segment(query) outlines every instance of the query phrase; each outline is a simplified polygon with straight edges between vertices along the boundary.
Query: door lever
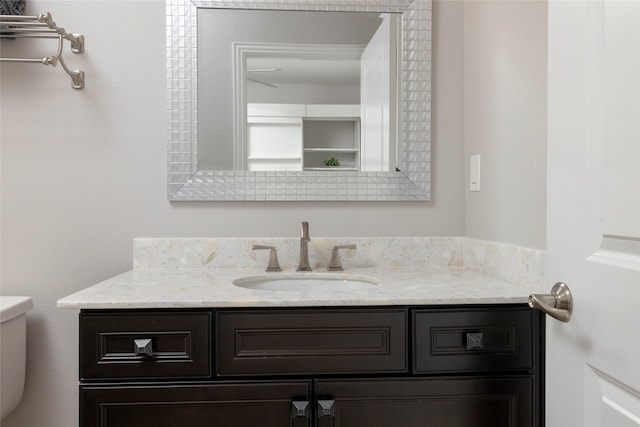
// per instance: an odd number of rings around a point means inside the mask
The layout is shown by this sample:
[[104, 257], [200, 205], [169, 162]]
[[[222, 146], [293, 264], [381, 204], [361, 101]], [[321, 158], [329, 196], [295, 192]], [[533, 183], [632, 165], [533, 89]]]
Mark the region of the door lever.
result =
[[572, 313], [573, 305], [573, 301], [571, 293], [567, 285], [562, 282], [558, 282], [553, 286], [550, 294], [531, 294], [528, 299], [528, 303], [531, 308], [537, 309], [562, 322], [569, 322]]

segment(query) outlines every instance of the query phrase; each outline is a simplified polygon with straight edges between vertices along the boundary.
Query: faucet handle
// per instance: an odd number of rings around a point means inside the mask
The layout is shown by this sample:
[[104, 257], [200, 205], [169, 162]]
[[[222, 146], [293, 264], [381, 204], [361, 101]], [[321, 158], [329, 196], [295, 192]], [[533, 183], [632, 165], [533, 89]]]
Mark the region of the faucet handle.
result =
[[272, 246], [262, 245], [253, 245], [251, 250], [270, 250], [269, 264], [266, 270], [268, 272], [273, 272], [282, 271], [278, 261], [277, 255], [277, 251], [276, 247]]
[[354, 250], [358, 247], [354, 244], [348, 244], [346, 245], [338, 245], [334, 246], [329, 264], [326, 270], [333, 271], [343, 271], [343, 269], [339, 255], [339, 250], [344, 249], [352, 249]]

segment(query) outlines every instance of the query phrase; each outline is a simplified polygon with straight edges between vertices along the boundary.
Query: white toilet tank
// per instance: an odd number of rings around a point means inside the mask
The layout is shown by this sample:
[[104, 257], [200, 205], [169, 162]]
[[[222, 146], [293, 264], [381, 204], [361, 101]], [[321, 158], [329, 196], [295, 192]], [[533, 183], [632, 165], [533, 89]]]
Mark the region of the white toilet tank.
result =
[[26, 317], [25, 313], [33, 308], [33, 302], [30, 297], [14, 296], [0, 296], [0, 420], [16, 408], [21, 399], [24, 390], [26, 359]]

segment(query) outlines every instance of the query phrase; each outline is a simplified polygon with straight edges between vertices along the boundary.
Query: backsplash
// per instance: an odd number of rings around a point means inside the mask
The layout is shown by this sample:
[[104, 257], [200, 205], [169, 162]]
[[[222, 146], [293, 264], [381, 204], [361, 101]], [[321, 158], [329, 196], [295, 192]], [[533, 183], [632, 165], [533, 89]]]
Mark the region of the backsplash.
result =
[[[297, 264], [299, 252], [299, 238], [169, 238], [163, 239], [139, 238], [134, 240], [134, 268], [255, 268], [266, 267], [269, 255], [267, 251], [255, 251], [250, 248], [255, 244], [276, 246], [281, 268], [294, 268]], [[432, 267], [462, 267], [463, 257], [462, 237], [415, 237], [384, 238], [313, 238], [309, 243], [309, 252], [310, 264], [314, 269], [325, 268], [328, 264], [334, 245], [357, 244], [357, 250], [341, 250], [341, 257], [344, 267], [366, 267], [370, 266], [389, 267], [418, 265]]]
[[[324, 269], [328, 264], [334, 245], [357, 244], [357, 250], [341, 250], [341, 258], [344, 267], [405, 267], [416, 266], [438, 268], [457, 267], [479, 272], [543, 292], [546, 287], [545, 251], [462, 237], [375, 237], [371, 238], [313, 238], [309, 243], [310, 265], [315, 269]], [[250, 248], [255, 244], [276, 246], [280, 265], [285, 269], [293, 269], [298, 264], [299, 238], [136, 238], [134, 242], [134, 269], [176, 268], [266, 268], [269, 255], [268, 251], [255, 251]]]
[[465, 237], [463, 241], [463, 264], [466, 269], [479, 272], [530, 288], [542, 293], [546, 293], [548, 285], [546, 281], [546, 251], [474, 239]]

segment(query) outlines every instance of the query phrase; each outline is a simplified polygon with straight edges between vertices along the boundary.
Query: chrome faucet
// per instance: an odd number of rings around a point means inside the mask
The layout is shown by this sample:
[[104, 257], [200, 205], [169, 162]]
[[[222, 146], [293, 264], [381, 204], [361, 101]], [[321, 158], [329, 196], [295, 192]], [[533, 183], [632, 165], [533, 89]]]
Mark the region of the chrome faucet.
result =
[[302, 235], [300, 239], [300, 246], [299, 259], [298, 264], [297, 271], [310, 271], [312, 270], [309, 263], [308, 242], [311, 240], [309, 236], [309, 227], [308, 222], [302, 222]]

